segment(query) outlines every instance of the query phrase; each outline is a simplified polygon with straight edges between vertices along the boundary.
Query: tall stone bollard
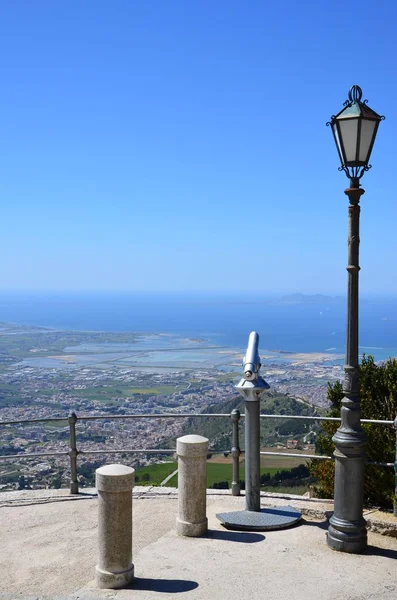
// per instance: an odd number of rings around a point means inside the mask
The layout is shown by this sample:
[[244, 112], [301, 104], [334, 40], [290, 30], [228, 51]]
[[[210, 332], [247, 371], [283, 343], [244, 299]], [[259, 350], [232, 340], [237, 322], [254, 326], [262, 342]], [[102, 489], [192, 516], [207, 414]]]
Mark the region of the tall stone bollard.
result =
[[208, 521], [206, 515], [206, 484], [207, 480], [206, 467], [206, 463], [208, 451], [208, 439], [197, 435], [188, 435], [177, 439], [178, 473], [178, 515], [176, 521], [176, 529], [178, 534], [183, 536], [196, 537], [202, 536], [207, 532], [208, 526]]
[[96, 470], [96, 486], [98, 493], [98, 521], [99, 559], [95, 574], [96, 586], [102, 589], [114, 589], [123, 587], [130, 583], [134, 576], [134, 567], [132, 563], [132, 490], [134, 483], [134, 469], [120, 464], [113, 464], [104, 466]]

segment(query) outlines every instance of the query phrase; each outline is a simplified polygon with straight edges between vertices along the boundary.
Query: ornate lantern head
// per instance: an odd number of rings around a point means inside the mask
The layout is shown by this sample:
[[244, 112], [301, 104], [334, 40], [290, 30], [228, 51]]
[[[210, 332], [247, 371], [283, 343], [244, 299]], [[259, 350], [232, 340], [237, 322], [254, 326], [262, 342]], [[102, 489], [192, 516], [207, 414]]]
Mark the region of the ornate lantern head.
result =
[[349, 89], [348, 98], [344, 103], [344, 107], [336, 116], [332, 114], [330, 122], [326, 124], [331, 126], [341, 163], [339, 170], [344, 170], [346, 174], [352, 181], [352, 187], [359, 187], [359, 180], [365, 172], [371, 168], [369, 161], [380, 121], [386, 117], [381, 116], [368, 106], [367, 100], [361, 101], [362, 95], [362, 90], [358, 85], [354, 85]]

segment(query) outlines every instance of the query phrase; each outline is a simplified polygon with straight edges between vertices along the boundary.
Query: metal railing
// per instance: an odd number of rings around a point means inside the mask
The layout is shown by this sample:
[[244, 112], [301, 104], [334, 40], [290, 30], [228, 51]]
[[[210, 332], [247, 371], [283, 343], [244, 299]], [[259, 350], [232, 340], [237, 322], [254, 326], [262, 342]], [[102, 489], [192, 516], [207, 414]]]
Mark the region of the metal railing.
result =
[[[69, 450], [57, 452], [20, 453], [0, 456], [0, 460], [6, 460], [56, 456], [69, 456], [71, 476], [70, 487], [70, 494], [79, 494], [77, 459], [78, 455], [115, 454], [172, 454], [176, 453], [176, 448], [168, 449], [131, 449], [97, 450], [86, 450], [77, 448], [76, 423], [80, 421], [131, 419], [153, 419], [216, 418], [230, 418], [232, 422], [232, 448], [225, 450], [216, 450], [217, 453], [231, 454], [232, 460], [232, 496], [240, 495], [240, 456], [245, 452], [240, 448], [239, 431], [239, 425], [240, 419], [246, 416], [236, 409], [229, 413], [171, 413], [120, 415], [84, 415], [79, 416], [73, 411], [66, 417], [58, 417], [20, 420], [0, 421], [0, 426], [29, 424], [49, 422], [68, 422], [69, 428]], [[360, 423], [375, 424], [387, 426], [393, 426], [396, 430], [396, 459], [395, 463], [381, 462], [366, 462], [366, 464], [375, 465], [381, 467], [395, 467], [396, 487], [395, 492], [397, 497], [397, 416], [394, 421], [384, 420], [374, 420], [362, 419]], [[322, 422], [329, 421], [340, 422], [340, 418], [332, 417], [274, 414], [260, 414], [261, 419], [290, 419]], [[265, 456], [296, 457], [307, 459], [334, 460], [334, 456], [281, 452], [260, 451], [260, 454]]]

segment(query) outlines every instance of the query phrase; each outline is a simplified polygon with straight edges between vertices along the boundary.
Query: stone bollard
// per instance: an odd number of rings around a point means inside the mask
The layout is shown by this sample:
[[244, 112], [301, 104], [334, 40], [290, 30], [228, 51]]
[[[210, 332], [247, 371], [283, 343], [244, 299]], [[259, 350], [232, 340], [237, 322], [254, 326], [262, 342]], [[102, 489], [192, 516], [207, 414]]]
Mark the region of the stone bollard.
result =
[[123, 587], [132, 581], [134, 574], [134, 567], [132, 563], [132, 490], [134, 483], [134, 469], [120, 464], [112, 464], [96, 469], [96, 486], [98, 493], [98, 522], [99, 556], [95, 577], [97, 587], [103, 589], [114, 589]]
[[198, 537], [203, 535], [207, 532], [208, 526], [208, 521], [206, 515], [206, 484], [207, 480], [206, 467], [206, 463], [208, 451], [208, 439], [197, 435], [188, 435], [177, 439], [178, 473], [178, 515], [176, 521], [176, 529], [178, 534], [183, 536]]

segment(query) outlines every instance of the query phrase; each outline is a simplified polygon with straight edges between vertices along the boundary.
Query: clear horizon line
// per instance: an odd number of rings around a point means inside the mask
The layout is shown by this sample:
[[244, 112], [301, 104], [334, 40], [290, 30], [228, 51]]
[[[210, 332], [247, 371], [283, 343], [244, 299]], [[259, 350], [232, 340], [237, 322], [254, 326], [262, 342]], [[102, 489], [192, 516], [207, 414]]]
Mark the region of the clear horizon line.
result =
[[[193, 295], [208, 295], [219, 296], [236, 295], [248, 297], [264, 297], [268, 296], [275, 297], [280, 297], [300, 295], [310, 297], [317, 296], [334, 297], [346, 297], [346, 291], [337, 291], [327, 292], [319, 291], [315, 292], [259, 290], [254, 291], [237, 289], [224, 290], [200, 289], [148, 289], [103, 289], [99, 288], [95, 289], [74, 288], [64, 289], [58, 289], [42, 288], [38, 289], [24, 288], [0, 288], [0, 294], [16, 294], [14, 295], [28, 294], [43, 295], [48, 294], [52, 295], [67, 294], [101, 294], [105, 295], [118, 294], [132, 295], [130, 294], [149, 295], [161, 294], [164, 295], [176, 295], [180, 294]], [[364, 290], [360, 292], [360, 297], [372, 296], [383, 297], [393, 297], [397, 296], [397, 291], [368, 291]]]

